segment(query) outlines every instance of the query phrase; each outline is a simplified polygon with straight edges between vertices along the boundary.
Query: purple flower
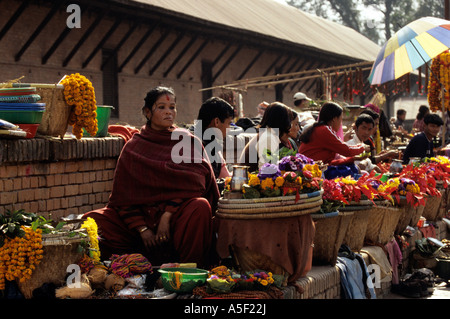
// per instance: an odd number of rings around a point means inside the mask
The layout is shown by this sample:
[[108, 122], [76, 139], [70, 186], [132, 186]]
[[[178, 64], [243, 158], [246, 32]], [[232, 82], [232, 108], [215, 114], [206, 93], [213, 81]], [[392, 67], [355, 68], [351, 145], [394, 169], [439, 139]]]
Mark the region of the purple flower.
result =
[[275, 179], [276, 177], [281, 176], [281, 173], [277, 165], [275, 164], [265, 163], [260, 169], [258, 175], [257, 174], [258, 177], [261, 181], [265, 179], [266, 178], [271, 178]]

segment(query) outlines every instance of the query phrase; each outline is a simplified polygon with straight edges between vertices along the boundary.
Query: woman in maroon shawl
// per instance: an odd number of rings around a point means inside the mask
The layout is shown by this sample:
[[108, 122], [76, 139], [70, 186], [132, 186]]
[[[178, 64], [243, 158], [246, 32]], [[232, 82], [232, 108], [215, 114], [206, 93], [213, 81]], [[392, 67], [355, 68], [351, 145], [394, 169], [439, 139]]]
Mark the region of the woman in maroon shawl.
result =
[[143, 109], [144, 114], [148, 120], [145, 126], [126, 143], [117, 162], [112, 190], [107, 207], [86, 213], [83, 217], [92, 217], [98, 225], [100, 238], [101, 259], [107, 259], [113, 254], [142, 253], [154, 266], [166, 262], [195, 262], [199, 265], [206, 265], [213, 247], [212, 215], [215, 210], [219, 194], [211, 166], [204, 156], [200, 140], [187, 131], [173, 126], [176, 113], [176, 99], [172, 88], [158, 87], [148, 92]]

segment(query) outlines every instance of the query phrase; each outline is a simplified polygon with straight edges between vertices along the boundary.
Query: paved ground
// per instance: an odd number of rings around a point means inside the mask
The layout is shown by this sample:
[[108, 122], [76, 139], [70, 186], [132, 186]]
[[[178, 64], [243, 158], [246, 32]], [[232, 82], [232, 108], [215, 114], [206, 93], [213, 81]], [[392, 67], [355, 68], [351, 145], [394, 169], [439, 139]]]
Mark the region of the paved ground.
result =
[[434, 288], [433, 294], [429, 296], [425, 297], [417, 298], [412, 298], [404, 297], [400, 295], [391, 293], [383, 297], [385, 298], [382, 299], [450, 299], [450, 286], [445, 283], [437, 284]]

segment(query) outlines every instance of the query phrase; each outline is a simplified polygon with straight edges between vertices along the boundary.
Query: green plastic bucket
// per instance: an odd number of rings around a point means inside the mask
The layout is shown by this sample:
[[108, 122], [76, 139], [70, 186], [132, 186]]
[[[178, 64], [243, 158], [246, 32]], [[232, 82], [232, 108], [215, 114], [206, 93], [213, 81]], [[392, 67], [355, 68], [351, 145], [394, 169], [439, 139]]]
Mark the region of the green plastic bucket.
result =
[[[108, 127], [109, 122], [111, 114], [111, 110], [113, 109], [113, 106], [101, 105], [97, 105], [97, 113], [98, 129], [97, 133], [94, 137], [104, 137], [107, 135]], [[91, 135], [83, 129], [83, 136], [90, 137]]]

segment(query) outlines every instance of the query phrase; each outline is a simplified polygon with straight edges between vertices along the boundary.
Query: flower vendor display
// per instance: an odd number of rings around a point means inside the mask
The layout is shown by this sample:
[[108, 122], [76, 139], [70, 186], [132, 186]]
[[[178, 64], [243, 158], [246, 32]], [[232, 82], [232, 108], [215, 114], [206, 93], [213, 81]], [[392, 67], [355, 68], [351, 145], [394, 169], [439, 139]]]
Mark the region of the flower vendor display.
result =
[[219, 266], [211, 270], [206, 281], [207, 285], [207, 293], [227, 293], [245, 290], [266, 290], [273, 284], [279, 286], [277, 275], [273, 275], [272, 273], [261, 270], [249, 271], [241, 273], [229, 269], [225, 266]]
[[88, 78], [78, 73], [65, 76], [61, 83], [64, 87], [64, 97], [68, 106], [74, 106], [69, 117], [69, 125], [73, 126], [72, 132], [76, 137], [77, 139], [81, 139], [83, 134], [83, 127], [92, 136], [96, 136], [98, 129], [97, 114], [96, 112], [97, 108], [94, 88]]
[[249, 178], [248, 183], [243, 186], [243, 197], [247, 199], [263, 197], [270, 197], [294, 195], [298, 195], [301, 193], [309, 193], [321, 190], [322, 182], [322, 172], [317, 164], [311, 159], [299, 153], [295, 155], [288, 155], [279, 160], [277, 164], [266, 163], [260, 168], [258, 172], [249, 173]]
[[0, 215], [0, 290], [5, 290], [5, 281], [12, 281], [16, 280], [23, 282], [31, 278], [33, 272], [43, 257], [42, 242], [42, 229], [36, 227], [36, 223], [32, 225], [36, 218], [36, 215], [19, 210], [17, 211], [6, 211], [4, 215]]

